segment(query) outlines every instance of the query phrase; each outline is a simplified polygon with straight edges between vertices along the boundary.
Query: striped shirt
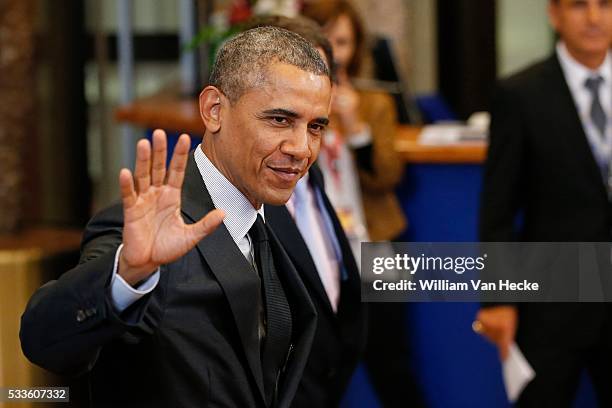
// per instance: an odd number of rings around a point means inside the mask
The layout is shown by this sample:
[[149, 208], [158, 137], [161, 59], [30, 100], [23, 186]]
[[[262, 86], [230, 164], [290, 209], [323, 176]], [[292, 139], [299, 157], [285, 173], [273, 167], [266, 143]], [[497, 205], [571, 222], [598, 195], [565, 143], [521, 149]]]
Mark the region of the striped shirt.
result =
[[264, 212], [264, 206], [262, 205], [259, 210], [255, 209], [241, 191], [235, 186], [215, 167], [202, 150], [199, 144], [194, 153], [195, 160], [200, 173], [213, 202], [215, 208], [223, 210], [226, 214], [223, 222], [232, 238], [248, 261], [253, 264], [252, 246], [248, 236], [248, 232], [255, 222], [258, 212], [265, 221]]

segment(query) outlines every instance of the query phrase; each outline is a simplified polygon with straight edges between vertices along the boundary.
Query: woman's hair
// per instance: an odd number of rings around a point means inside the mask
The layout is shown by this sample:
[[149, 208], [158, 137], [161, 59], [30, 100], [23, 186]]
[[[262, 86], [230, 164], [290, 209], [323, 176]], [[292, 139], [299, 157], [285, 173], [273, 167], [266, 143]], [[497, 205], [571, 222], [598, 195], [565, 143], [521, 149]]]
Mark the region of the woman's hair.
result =
[[304, 3], [302, 14], [318, 23], [324, 28], [329, 24], [333, 24], [340, 16], [345, 15], [350, 19], [353, 30], [355, 41], [355, 48], [354, 53], [347, 67], [347, 71], [350, 76], [357, 76], [361, 67], [365, 41], [365, 32], [363, 23], [355, 7], [348, 0], [309, 0]]

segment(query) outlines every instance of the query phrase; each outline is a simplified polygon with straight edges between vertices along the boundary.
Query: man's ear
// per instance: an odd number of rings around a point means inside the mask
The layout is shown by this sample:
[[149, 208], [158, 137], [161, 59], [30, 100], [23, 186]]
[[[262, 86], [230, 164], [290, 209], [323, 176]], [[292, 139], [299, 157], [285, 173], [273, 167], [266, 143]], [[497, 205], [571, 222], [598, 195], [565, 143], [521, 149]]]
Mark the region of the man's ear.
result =
[[549, 22], [550, 24], [556, 32], [558, 32], [559, 22], [559, 9], [560, 5], [554, 1], [550, 0], [549, 1], [547, 9]]
[[199, 103], [200, 115], [205, 125], [206, 129], [212, 133], [215, 133], [219, 131], [221, 127], [221, 109], [222, 101], [224, 98], [220, 90], [213, 86], [208, 86], [201, 91], [199, 98]]

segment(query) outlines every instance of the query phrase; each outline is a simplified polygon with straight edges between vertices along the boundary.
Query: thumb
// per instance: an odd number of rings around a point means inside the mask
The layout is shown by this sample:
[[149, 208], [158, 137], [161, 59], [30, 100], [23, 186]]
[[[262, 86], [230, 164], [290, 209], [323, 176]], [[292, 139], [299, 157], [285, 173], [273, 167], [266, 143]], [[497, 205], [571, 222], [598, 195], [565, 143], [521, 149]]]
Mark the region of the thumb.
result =
[[199, 241], [216, 230], [216, 229], [222, 222], [225, 216], [225, 214], [222, 210], [218, 209], [214, 209], [204, 216], [202, 219], [195, 223], [188, 226], [195, 242]]

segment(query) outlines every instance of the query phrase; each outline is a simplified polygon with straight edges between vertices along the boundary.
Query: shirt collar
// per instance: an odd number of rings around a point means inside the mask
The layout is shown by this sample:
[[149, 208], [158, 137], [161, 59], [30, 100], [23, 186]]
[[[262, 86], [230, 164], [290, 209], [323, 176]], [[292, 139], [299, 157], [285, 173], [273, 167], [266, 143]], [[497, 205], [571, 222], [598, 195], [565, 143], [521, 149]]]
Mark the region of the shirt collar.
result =
[[215, 208], [221, 209], [226, 213], [223, 222], [235, 243], [237, 244], [245, 237], [257, 218], [257, 214], [260, 214], [265, 221], [263, 204], [259, 210], [255, 210], [251, 203], [248, 200], [214, 165], [204, 153], [199, 144], [194, 153], [194, 158], [205, 185], [211, 197]]
[[586, 80], [591, 77], [598, 75], [602, 77], [605, 84], [609, 86], [612, 74], [612, 57], [609, 50], [604, 60], [604, 61], [598, 69], [593, 70], [583, 65], [572, 57], [563, 41], [559, 41], [556, 46], [556, 50], [560, 63], [565, 74], [566, 80], [574, 89], [582, 89]]

